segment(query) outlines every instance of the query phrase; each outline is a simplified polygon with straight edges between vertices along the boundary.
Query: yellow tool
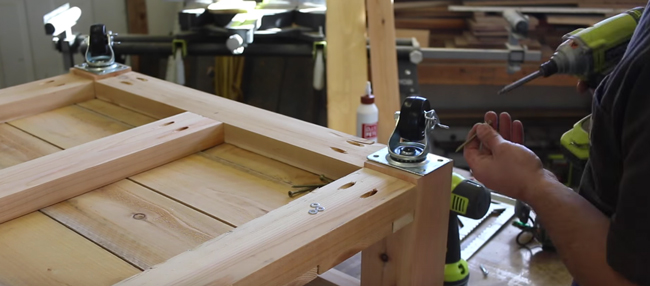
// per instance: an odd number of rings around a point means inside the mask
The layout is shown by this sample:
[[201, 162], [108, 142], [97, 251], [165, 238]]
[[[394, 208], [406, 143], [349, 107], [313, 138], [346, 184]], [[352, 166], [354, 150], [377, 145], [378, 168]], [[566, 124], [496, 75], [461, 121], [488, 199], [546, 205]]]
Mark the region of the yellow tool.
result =
[[600, 82], [620, 61], [624, 54], [644, 9], [640, 6], [599, 22], [592, 27], [576, 30], [563, 37], [564, 42], [558, 47], [550, 60], [542, 64], [539, 70], [503, 88], [497, 94], [503, 94], [539, 77], [546, 77], [556, 74], [567, 74], [576, 76], [593, 88], [597, 87]]

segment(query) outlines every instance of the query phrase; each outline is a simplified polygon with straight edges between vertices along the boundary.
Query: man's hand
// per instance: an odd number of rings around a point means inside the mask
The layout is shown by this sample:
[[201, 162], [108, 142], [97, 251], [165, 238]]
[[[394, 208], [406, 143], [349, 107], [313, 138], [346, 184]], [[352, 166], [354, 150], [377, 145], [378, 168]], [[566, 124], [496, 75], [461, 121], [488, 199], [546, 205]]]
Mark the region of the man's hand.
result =
[[487, 187], [508, 196], [526, 201], [527, 194], [534, 188], [549, 178], [555, 178], [552, 174], [544, 169], [540, 159], [531, 151], [522, 145], [523, 141], [523, 124], [519, 121], [512, 122], [509, 113], [502, 113], [497, 117], [496, 112], [488, 112], [485, 116], [486, 122], [491, 122], [492, 126], [485, 124], [476, 124], [468, 134], [468, 138], [477, 132], [477, 138], [465, 146], [464, 155], [472, 171], [473, 176]]

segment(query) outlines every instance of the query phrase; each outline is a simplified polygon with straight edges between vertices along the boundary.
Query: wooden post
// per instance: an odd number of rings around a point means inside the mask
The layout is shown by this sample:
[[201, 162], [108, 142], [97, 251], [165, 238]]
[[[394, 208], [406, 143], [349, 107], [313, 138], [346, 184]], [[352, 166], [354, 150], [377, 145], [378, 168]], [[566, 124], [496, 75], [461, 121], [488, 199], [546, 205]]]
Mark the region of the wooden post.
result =
[[413, 222], [398, 230], [394, 226], [394, 233], [370, 247], [362, 252], [362, 270], [361, 285], [368, 286], [443, 285], [448, 217], [449, 213], [452, 163], [447, 163], [435, 171], [424, 176], [416, 176], [385, 165], [368, 162], [366, 167], [412, 183], [416, 185], [416, 198]]
[[368, 66], [366, 36], [366, 16], [364, 0], [327, 0], [327, 26], [326, 30], [327, 38], [327, 114], [328, 128], [351, 134], [356, 136], [356, 110], [360, 103], [360, 97], [364, 94], [366, 83], [368, 79]]
[[378, 141], [382, 143], [388, 142], [388, 139], [393, 130], [395, 123], [393, 116], [394, 112], [399, 110], [400, 104], [399, 84], [398, 75], [395, 36], [394, 12], [391, 0], [367, 0], [368, 26], [368, 31], [370, 42], [371, 75], [376, 104], [379, 110]]

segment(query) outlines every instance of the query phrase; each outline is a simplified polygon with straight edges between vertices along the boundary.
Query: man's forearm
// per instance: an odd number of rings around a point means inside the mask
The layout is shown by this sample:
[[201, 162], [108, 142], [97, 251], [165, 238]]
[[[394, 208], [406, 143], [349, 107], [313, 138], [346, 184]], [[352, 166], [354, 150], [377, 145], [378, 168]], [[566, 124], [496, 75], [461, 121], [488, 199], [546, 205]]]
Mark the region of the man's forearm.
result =
[[633, 285], [610, 267], [606, 261], [606, 244], [609, 225], [609, 219], [590, 203], [572, 190], [566, 187], [557, 181], [549, 177], [530, 191], [524, 201], [530, 204], [537, 214], [537, 219], [548, 232], [554, 245], [557, 249], [570, 272], [580, 285]]

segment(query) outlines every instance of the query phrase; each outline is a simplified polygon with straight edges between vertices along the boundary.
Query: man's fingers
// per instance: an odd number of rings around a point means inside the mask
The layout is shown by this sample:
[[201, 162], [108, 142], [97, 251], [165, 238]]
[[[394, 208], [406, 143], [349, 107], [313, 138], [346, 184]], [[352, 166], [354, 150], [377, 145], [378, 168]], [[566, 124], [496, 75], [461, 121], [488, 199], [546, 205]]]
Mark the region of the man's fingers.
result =
[[493, 152], [494, 148], [498, 145], [504, 141], [504, 139], [492, 128], [486, 124], [481, 124], [476, 128], [477, 136], [483, 145], [483, 146]]
[[511, 116], [506, 112], [501, 112], [499, 116], [499, 132], [502, 137], [506, 140], [511, 140]]
[[515, 120], [512, 124], [512, 136], [511, 141], [515, 143], [522, 144], [523, 146], [524, 140], [524, 131], [522, 122], [518, 120]]
[[494, 128], [496, 130], [498, 127], [498, 118], [497, 114], [493, 111], [490, 111], [486, 113], [484, 117], [485, 122], [491, 122], [492, 128]]
[[[480, 141], [476, 138], [474, 138], [466, 144], [464, 148], [465, 150], [470, 149], [474, 149], [478, 150], [480, 146]], [[480, 123], [476, 123], [478, 124], [475, 124], [468, 134], [467, 133], [466, 141], [470, 140], [476, 133], [477, 128]]]

